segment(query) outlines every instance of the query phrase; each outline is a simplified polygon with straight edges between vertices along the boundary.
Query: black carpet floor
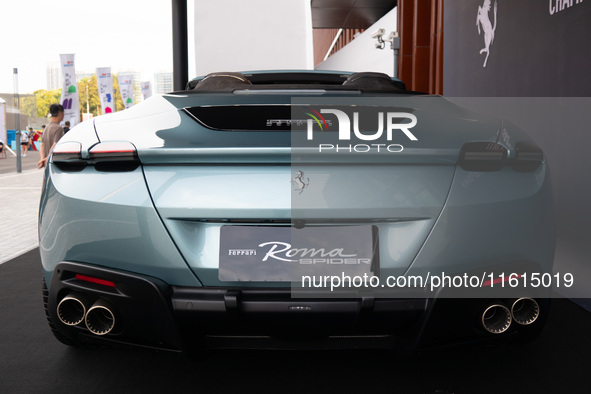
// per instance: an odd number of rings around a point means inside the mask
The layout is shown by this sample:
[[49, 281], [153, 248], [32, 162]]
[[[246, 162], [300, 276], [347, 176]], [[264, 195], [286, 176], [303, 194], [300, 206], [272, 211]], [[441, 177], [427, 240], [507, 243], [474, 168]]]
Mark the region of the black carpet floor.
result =
[[0, 393], [160, 393], [164, 392], [221, 393], [255, 392], [260, 393], [484, 393], [587, 393], [591, 391], [591, 313], [565, 299], [554, 300], [549, 321], [542, 335], [533, 343], [526, 345], [483, 345], [450, 349], [424, 351], [405, 359], [394, 359], [391, 352], [369, 351], [222, 351], [205, 353], [202, 361], [190, 360], [182, 355], [137, 349], [73, 349], [60, 344], [52, 335], [45, 320], [41, 296], [41, 272], [38, 250], [34, 250], [0, 266]]

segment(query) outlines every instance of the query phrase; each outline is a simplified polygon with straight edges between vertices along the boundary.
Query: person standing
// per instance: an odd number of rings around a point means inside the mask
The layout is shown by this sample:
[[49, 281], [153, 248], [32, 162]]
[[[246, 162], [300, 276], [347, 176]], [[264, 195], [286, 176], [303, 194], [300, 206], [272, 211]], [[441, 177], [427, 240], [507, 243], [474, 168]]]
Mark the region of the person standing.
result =
[[65, 124], [64, 128], [63, 126], [64, 134], [68, 132], [70, 129], [70, 121], [66, 121]]
[[58, 104], [52, 104], [50, 107], [50, 112], [51, 116], [49, 125], [46, 126], [42, 136], [40, 147], [40, 155], [41, 159], [38, 163], [37, 167], [42, 168], [46, 166], [49, 155], [55, 145], [64, 134], [64, 131], [60, 124], [64, 117], [64, 109], [62, 105]]
[[29, 147], [29, 135], [27, 131], [26, 130], [22, 130], [21, 132], [20, 130], [20, 138], [21, 152], [21, 156], [25, 158]]
[[29, 141], [27, 151], [30, 150], [31, 146], [33, 145], [33, 141], [35, 134], [35, 132], [32, 127], [29, 127], [29, 130], [28, 135]]

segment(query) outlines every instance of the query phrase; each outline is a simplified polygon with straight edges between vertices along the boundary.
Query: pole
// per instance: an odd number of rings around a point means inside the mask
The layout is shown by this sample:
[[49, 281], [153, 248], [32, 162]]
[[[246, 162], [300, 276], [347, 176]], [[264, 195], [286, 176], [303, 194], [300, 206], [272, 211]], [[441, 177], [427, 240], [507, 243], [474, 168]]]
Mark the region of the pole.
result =
[[187, 13], [187, 0], [172, 0], [172, 22], [173, 44], [173, 88], [175, 91], [184, 90], [188, 81], [188, 60]]
[[391, 44], [391, 49], [393, 49], [394, 61], [393, 70], [393, 74], [394, 78], [399, 78], [398, 61], [400, 46], [400, 38], [397, 31], [393, 31], [388, 38], [388, 42], [389, 40]]
[[16, 156], [16, 172], [21, 174], [22, 170], [21, 153], [20, 137], [21, 133], [20, 126], [20, 99], [18, 91], [18, 68], [13, 68], [14, 92], [14, 98], [16, 111], [15, 114], [15, 134]]

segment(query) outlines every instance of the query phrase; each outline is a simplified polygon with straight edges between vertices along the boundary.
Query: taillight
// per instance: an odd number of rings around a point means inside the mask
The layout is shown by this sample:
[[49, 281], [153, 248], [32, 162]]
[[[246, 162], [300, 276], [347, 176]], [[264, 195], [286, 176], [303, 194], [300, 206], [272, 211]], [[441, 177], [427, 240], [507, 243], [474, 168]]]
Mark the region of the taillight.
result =
[[514, 170], [521, 172], [526, 172], [535, 170], [543, 163], [544, 157], [542, 150], [537, 146], [533, 144], [518, 142], [515, 147], [516, 154], [514, 159], [511, 164]]
[[89, 154], [90, 163], [92, 163], [97, 171], [108, 171], [112, 172], [133, 171], [139, 166], [140, 162], [134, 145], [128, 142], [103, 142], [95, 145], [90, 149]]
[[514, 157], [508, 159], [508, 153], [507, 149], [498, 143], [486, 142], [472, 142], [463, 145], [458, 163], [462, 168], [468, 171], [495, 171], [499, 170], [506, 165], [519, 172], [530, 172], [536, 170], [543, 163], [544, 157], [542, 150], [536, 145], [530, 143], [520, 142], [516, 143]]
[[94, 166], [97, 171], [119, 172], [132, 171], [136, 169], [140, 163], [135, 146], [128, 142], [104, 142], [94, 145], [89, 151], [89, 155], [88, 159], [84, 159], [81, 154], [82, 148], [81, 144], [77, 142], [64, 142], [55, 147], [52, 154], [52, 163], [63, 171], [81, 171], [87, 166]]
[[81, 151], [82, 147], [80, 143], [76, 142], [66, 142], [56, 146], [53, 150], [51, 156], [51, 162], [56, 165], [62, 170], [67, 171], [80, 171], [86, 167], [87, 163], [81, 157]]
[[64, 160], [81, 159], [81, 144], [77, 142], [66, 142], [55, 147], [53, 151], [53, 160]]
[[507, 149], [498, 143], [488, 142], [471, 142], [463, 145], [458, 163], [462, 168], [468, 171], [496, 171], [501, 169], [505, 163], [507, 156]]

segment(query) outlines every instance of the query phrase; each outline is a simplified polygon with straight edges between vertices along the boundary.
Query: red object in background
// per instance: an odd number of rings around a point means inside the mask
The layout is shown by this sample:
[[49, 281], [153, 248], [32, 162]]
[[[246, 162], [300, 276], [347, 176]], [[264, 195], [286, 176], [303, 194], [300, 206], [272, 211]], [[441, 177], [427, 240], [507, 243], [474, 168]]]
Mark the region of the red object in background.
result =
[[42, 135], [41, 131], [35, 131], [35, 133], [32, 139], [33, 143], [31, 145], [29, 149], [30, 150], [38, 151], [37, 147], [35, 143], [35, 142], [40, 140]]

